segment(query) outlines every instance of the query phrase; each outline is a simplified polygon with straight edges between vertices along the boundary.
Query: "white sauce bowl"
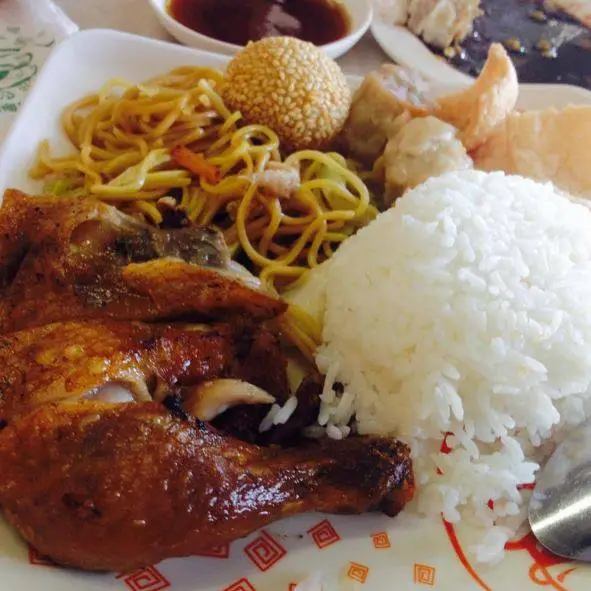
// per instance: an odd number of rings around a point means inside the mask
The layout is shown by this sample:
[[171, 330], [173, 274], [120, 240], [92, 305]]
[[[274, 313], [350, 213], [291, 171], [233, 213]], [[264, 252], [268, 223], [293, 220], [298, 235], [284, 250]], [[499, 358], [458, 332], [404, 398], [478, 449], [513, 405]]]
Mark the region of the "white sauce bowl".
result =
[[[224, 42], [195, 31], [183, 25], [177, 21], [168, 13], [167, 6], [170, 0], [148, 0], [161, 24], [172, 36], [185, 45], [209, 51], [229, 55], [233, 55], [244, 47]], [[373, 6], [371, 0], [341, 0], [350, 20], [350, 33], [344, 37], [321, 47], [329, 57], [336, 59], [350, 50], [360, 39], [370, 26], [373, 15]]]

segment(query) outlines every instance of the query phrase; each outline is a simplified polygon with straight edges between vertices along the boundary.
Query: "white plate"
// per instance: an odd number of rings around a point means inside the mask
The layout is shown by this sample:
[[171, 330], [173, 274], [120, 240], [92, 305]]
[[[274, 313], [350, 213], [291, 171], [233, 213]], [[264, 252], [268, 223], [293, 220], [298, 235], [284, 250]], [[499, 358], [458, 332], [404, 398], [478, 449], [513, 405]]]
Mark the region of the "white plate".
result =
[[[311, 514], [277, 523], [226, 548], [212, 549], [211, 556], [171, 560], [126, 576], [87, 574], [46, 565], [34, 552], [30, 552], [15, 534], [0, 521], [0, 591], [201, 591], [290, 591], [290, 585], [317, 570], [330, 581], [323, 591], [434, 589], [442, 591], [536, 589], [563, 589], [586, 591], [591, 587], [591, 568], [566, 562], [542, 552], [527, 533], [511, 545], [504, 562], [495, 567], [482, 567], [466, 559], [466, 553], [473, 541], [473, 533], [464, 527], [456, 529], [405, 515], [393, 520], [380, 515], [344, 517]], [[38, 187], [26, 177], [38, 143], [48, 137], [55, 149], [67, 147], [59, 127], [59, 114], [65, 105], [84, 94], [93, 91], [110, 78], [119, 77], [139, 81], [184, 64], [196, 64], [223, 67], [227, 58], [165, 43], [108, 31], [94, 30], [76, 34], [57, 48], [44, 67], [0, 153], [0, 189], [10, 186], [34, 192]], [[591, 103], [591, 93], [562, 86], [534, 87], [523, 86], [521, 107]]]
[[394, 25], [384, 21], [376, 11], [370, 28], [375, 39], [386, 54], [395, 62], [417, 70], [426, 78], [444, 85], [468, 85], [474, 80], [453, 67], [444, 59], [436, 55], [416, 36], [405, 27]]
[[[380, 4], [379, 0], [374, 0], [374, 17], [370, 29], [376, 41], [387, 55], [395, 62], [416, 69], [425, 77], [441, 84], [467, 85], [472, 82], [473, 78], [450, 65], [444, 58], [434, 53], [425, 45], [421, 39], [409, 31], [406, 27], [394, 25]], [[591, 0], [578, 1], [582, 6], [574, 8], [588, 13], [591, 9]], [[568, 10], [568, 0], [563, 0], [563, 6]], [[571, 2], [572, 5], [578, 2]], [[588, 15], [586, 19], [591, 19]]]

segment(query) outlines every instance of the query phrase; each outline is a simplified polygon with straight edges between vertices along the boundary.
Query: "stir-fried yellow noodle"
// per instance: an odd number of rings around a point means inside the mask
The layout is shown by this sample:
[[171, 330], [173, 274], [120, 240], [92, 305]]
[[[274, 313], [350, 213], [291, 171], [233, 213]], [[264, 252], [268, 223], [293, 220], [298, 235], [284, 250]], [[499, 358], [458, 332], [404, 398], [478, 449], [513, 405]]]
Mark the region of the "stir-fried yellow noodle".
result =
[[119, 80], [111, 80], [98, 93], [82, 98], [66, 108], [62, 116], [63, 129], [77, 151], [62, 157], [52, 156], [47, 142], [42, 143], [31, 176], [46, 180], [46, 191], [59, 195], [66, 192], [94, 196], [159, 224], [163, 221], [164, 197], [171, 196], [192, 222], [216, 227], [222, 231], [233, 254], [247, 258], [267, 289], [279, 292], [331, 255], [340, 242], [375, 215], [368, 191], [351, 164], [338, 154], [310, 150], [294, 153], [283, 160], [277, 135], [265, 125], [243, 125], [241, 113], [228, 110], [216, 89], [223, 81], [222, 73], [210, 68], [183, 67], [138, 85]]
[[153, 200], [166, 194], [172, 189], [191, 185], [191, 177], [187, 170], [174, 166], [170, 154], [171, 148], [180, 145], [194, 145], [200, 142], [209, 147], [225, 130], [224, 124], [233, 118], [213, 89], [221, 80], [221, 73], [209, 68], [178, 68], [166, 75], [135, 86], [121, 80], [111, 80], [97, 93], [80, 99], [65, 109], [62, 115], [62, 126], [70, 141], [77, 149], [76, 154], [52, 159], [47, 141], [41, 145], [38, 160], [30, 174], [36, 179], [50, 175], [60, 181], [60, 187], [77, 188], [102, 199], [121, 203], [129, 201]]

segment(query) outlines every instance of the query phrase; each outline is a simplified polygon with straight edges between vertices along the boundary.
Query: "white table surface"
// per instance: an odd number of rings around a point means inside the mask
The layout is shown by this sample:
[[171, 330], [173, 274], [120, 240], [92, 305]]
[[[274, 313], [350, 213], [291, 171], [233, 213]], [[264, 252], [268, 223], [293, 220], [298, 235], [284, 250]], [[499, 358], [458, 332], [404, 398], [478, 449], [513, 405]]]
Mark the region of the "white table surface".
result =
[[[174, 41], [159, 24], [147, 0], [54, 0], [81, 29], [90, 28], [107, 28], [119, 30], [154, 38]], [[349, 74], [363, 75], [385, 62], [391, 61], [379, 47], [369, 32], [348, 54], [338, 60], [344, 71]]]

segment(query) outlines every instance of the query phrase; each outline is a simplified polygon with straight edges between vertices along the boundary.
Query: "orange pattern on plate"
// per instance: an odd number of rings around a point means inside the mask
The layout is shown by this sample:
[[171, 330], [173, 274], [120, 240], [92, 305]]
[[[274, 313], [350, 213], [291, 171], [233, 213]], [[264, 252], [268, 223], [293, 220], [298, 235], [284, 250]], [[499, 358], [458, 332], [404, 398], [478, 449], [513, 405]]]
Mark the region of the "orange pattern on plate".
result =
[[259, 570], [265, 572], [285, 556], [287, 552], [283, 546], [278, 542], [267, 532], [263, 530], [258, 537], [251, 542], [244, 548], [244, 552]]
[[369, 569], [367, 566], [353, 562], [349, 562], [349, 567], [347, 573], [347, 577], [360, 583], [363, 584], [366, 582], [367, 577], [369, 573]]
[[171, 588], [170, 583], [156, 567], [152, 566], [143, 569], [139, 569], [131, 573], [119, 575], [115, 578], [121, 579], [129, 591], [160, 591]]
[[508, 551], [527, 551], [530, 555], [533, 561], [528, 573], [531, 581], [539, 586], [549, 587], [558, 591], [566, 591], [566, 587], [562, 585], [569, 574], [576, 570], [577, 566], [570, 566], [564, 569], [555, 577], [550, 573], [550, 567], [558, 565], [568, 565], [572, 564], [567, 560], [551, 553], [540, 545], [532, 533], [529, 532], [519, 539], [514, 541], [508, 542], [504, 548]]
[[[550, 572], [550, 568], [559, 565], [571, 565], [567, 560], [551, 553], [542, 547], [529, 530], [525, 535], [516, 540], [508, 542], [505, 546], [506, 551], [527, 551], [532, 560], [528, 573], [530, 579], [535, 585], [561, 591], [568, 591], [564, 584], [565, 578], [575, 570], [577, 566], [569, 566], [561, 571], [555, 576]], [[485, 583], [468, 560], [452, 524], [442, 520], [452, 546], [458, 558], [467, 572], [483, 591], [492, 591], [491, 587]], [[520, 488], [529, 488], [528, 484]]]
[[255, 587], [250, 583], [248, 579], [242, 578], [233, 583], [222, 591], [256, 591]]
[[415, 583], [430, 586], [434, 586], [435, 582], [436, 570], [435, 568], [427, 565], [416, 563], [414, 565], [414, 574], [413, 578]]
[[323, 520], [306, 532], [311, 535], [318, 548], [322, 549], [335, 543], [341, 539], [332, 525], [329, 520]]
[[380, 532], [372, 535], [373, 544], [375, 549], [386, 549], [391, 548], [391, 543], [387, 532]]

